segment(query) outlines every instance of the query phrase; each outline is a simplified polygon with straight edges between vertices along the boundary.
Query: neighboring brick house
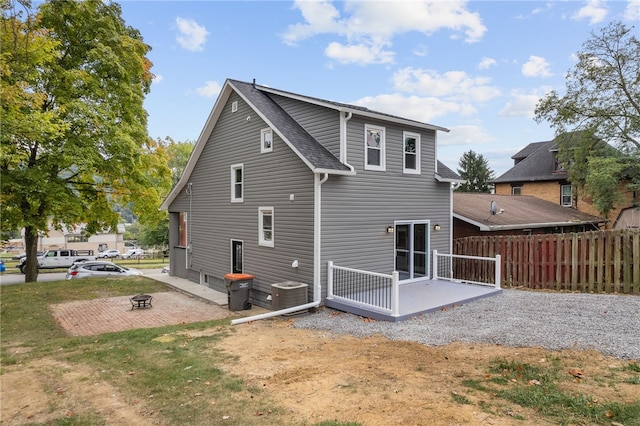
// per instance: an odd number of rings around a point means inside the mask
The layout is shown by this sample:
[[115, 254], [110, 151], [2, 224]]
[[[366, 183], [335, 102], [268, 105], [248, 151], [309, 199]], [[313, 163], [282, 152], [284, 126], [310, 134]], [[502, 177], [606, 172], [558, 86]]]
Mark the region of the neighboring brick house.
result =
[[[495, 195], [529, 195], [569, 208], [574, 208], [584, 213], [595, 216], [600, 215], [592, 202], [591, 198], [571, 184], [568, 179], [568, 173], [558, 161], [558, 148], [555, 140], [531, 143], [511, 157], [514, 161], [514, 166], [502, 175], [492, 181], [495, 186]], [[618, 217], [625, 208], [630, 207], [637, 198], [637, 194], [627, 189], [625, 184], [621, 183], [617, 189], [626, 201], [617, 206], [609, 213], [607, 227], [613, 227]]]

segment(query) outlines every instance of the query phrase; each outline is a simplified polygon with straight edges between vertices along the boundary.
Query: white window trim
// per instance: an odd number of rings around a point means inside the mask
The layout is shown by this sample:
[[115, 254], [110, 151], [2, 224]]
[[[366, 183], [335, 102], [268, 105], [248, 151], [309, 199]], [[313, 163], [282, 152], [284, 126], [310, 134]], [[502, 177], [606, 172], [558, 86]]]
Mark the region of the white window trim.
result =
[[[421, 136], [419, 133], [409, 132], [404, 131], [403, 134], [402, 146], [403, 150], [403, 174], [421, 174]], [[405, 143], [407, 138], [414, 138], [416, 141], [416, 150], [415, 154], [416, 160], [416, 169], [408, 169], [406, 166], [406, 155], [407, 155]]]
[[[273, 132], [271, 128], [266, 128], [261, 130], [261, 135], [260, 140], [261, 138], [261, 153], [265, 153], [272, 152], [273, 150]], [[269, 148], [265, 148], [265, 137], [266, 133], [271, 135], [271, 145]]]
[[[386, 169], [386, 130], [384, 127], [380, 126], [365, 124], [364, 141], [364, 170], [385, 171]], [[380, 165], [368, 165], [368, 156], [367, 135], [369, 130], [379, 130], [381, 133], [380, 156]]]
[[[242, 203], [243, 201], [245, 181], [244, 172], [244, 168], [243, 163], [237, 163], [239, 164], [234, 164], [230, 166], [231, 178], [231, 203]], [[241, 196], [236, 198], [235, 193], [235, 187], [237, 182], [235, 180], [235, 172], [240, 168], [242, 177], [241, 186], [242, 184], [241, 191]]]
[[238, 108], [238, 101], [234, 101], [232, 102], [231, 111], [233, 112], [237, 112]]
[[[273, 207], [258, 207], [259, 237], [259, 245], [267, 247], [274, 247], [275, 233], [275, 215]], [[267, 241], [264, 237], [264, 229], [263, 220], [265, 213], [270, 213], [271, 217], [271, 239]]]

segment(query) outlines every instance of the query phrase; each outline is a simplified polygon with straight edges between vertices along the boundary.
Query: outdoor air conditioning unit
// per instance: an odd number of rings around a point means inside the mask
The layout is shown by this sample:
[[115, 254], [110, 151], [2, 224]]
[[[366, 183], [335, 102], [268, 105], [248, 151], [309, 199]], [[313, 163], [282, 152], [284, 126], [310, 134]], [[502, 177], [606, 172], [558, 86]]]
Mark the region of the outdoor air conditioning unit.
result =
[[299, 282], [288, 281], [279, 283], [272, 284], [272, 310], [279, 310], [302, 305], [308, 303], [307, 296], [307, 289], [308, 285]]

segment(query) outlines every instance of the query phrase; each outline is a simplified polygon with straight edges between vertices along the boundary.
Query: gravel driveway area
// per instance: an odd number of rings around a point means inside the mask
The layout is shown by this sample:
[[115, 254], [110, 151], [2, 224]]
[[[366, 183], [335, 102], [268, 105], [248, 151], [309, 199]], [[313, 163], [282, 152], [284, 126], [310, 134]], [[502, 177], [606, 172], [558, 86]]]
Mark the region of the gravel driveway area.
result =
[[625, 359], [640, 359], [640, 296], [536, 292], [516, 290], [504, 290], [502, 294], [472, 302], [452, 309], [423, 315], [400, 322], [366, 321], [361, 317], [346, 313], [335, 315], [336, 311], [325, 309], [316, 314], [297, 319], [294, 324], [295, 328], [325, 330], [335, 333], [362, 336], [380, 334], [394, 340], [414, 341], [428, 345], [444, 345], [455, 342], [495, 344], [516, 347], [543, 347], [551, 350], [570, 349], [592, 349], [608, 355]]

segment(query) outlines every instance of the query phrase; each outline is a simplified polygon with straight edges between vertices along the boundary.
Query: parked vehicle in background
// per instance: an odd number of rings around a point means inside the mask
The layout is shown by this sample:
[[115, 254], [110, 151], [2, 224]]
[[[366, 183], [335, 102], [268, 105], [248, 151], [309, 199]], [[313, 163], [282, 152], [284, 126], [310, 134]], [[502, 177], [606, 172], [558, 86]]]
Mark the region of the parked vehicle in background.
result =
[[165, 273], [169, 274], [170, 270], [170, 266], [168, 265], [167, 265], [162, 268], [161, 273]]
[[[26, 257], [26, 253], [23, 252], [12, 256], [12, 260], [21, 260], [21, 259]], [[45, 253], [41, 251], [37, 251], [37, 255], [38, 257], [43, 255]]]
[[98, 259], [103, 258], [119, 258], [120, 256], [120, 250], [111, 249], [109, 250], [105, 250], [99, 253], [97, 256]]
[[126, 253], [122, 254], [122, 259], [136, 258], [140, 258], [144, 257], [144, 250], [142, 249], [129, 249]]
[[88, 262], [78, 263], [70, 267], [67, 273], [66, 278], [67, 280], [94, 277], [105, 277], [114, 276], [118, 277], [135, 276], [140, 276], [144, 275], [141, 271], [133, 268], [128, 268], [109, 261], [90, 261]]
[[[95, 258], [93, 250], [72, 250], [67, 249], [63, 250], [47, 250], [42, 256], [38, 256], [37, 259], [39, 269], [46, 269], [67, 268], [71, 267], [74, 263], [88, 261], [97, 259]], [[26, 256], [21, 258], [16, 266], [23, 274], [26, 263]]]

